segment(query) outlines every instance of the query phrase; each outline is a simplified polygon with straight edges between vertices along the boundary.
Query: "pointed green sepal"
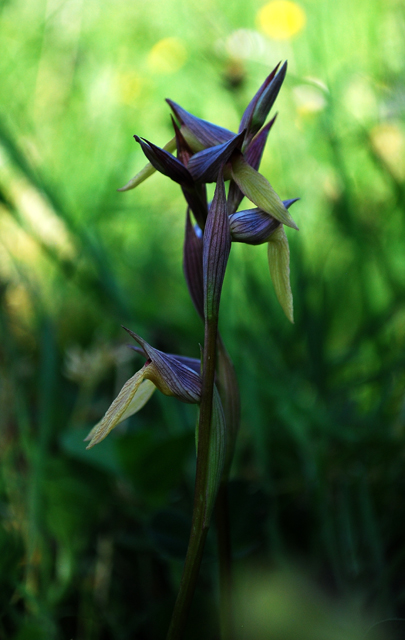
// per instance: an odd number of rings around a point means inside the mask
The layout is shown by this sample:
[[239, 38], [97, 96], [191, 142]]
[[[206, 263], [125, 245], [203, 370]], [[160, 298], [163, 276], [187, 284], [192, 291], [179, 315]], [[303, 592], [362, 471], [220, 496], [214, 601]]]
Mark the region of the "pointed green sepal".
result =
[[268, 243], [268, 259], [270, 272], [276, 294], [280, 304], [288, 319], [293, 323], [293, 300], [290, 282], [290, 254], [288, 242], [283, 226], [281, 224], [271, 236]]
[[87, 448], [91, 448], [102, 440], [121, 422], [141, 409], [149, 399], [156, 387], [165, 395], [173, 396], [186, 403], [199, 403], [201, 399], [201, 377], [196, 371], [200, 363], [194, 359], [183, 359], [162, 352], [155, 349], [139, 336], [127, 328], [126, 330], [138, 343], [141, 349], [135, 349], [146, 357], [147, 361], [141, 369], [125, 383], [117, 397], [110, 406], [102, 420], [92, 429], [85, 440], [91, 440]]
[[280, 198], [266, 179], [252, 167], [248, 164], [241, 154], [232, 156], [231, 165], [232, 177], [244, 195], [250, 200], [259, 208], [267, 212], [277, 220], [285, 225], [298, 230], [297, 226], [286, 208]]

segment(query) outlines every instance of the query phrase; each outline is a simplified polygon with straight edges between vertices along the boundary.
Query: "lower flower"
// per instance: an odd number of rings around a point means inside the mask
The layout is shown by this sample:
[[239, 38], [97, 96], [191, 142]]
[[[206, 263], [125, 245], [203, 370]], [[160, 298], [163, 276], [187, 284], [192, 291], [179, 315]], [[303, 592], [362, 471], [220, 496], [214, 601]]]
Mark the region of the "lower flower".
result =
[[[172, 355], [166, 354], [152, 347], [138, 335], [126, 329], [141, 347], [140, 351], [147, 359], [145, 365], [132, 377], [126, 382], [100, 422], [94, 426], [84, 441], [89, 441], [88, 449], [101, 441], [121, 422], [141, 409], [151, 397], [157, 387], [165, 395], [174, 396], [186, 403], [199, 403], [201, 396], [201, 376], [191, 368], [182, 362], [182, 359]], [[190, 364], [190, 359], [185, 360]]]

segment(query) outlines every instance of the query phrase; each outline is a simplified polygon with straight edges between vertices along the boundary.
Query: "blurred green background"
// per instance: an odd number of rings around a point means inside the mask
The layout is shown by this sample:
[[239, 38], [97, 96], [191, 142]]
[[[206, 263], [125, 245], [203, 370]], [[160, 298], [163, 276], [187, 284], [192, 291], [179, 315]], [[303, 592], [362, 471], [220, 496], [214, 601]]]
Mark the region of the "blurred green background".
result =
[[[199, 116], [235, 131], [246, 104], [277, 61], [288, 59], [289, 71], [276, 105], [279, 115], [270, 137], [260, 169], [283, 199], [301, 197], [292, 212], [300, 233], [288, 229], [296, 323], [290, 326], [278, 306], [268, 273], [266, 247], [233, 246], [223, 292], [221, 330], [237, 370], [242, 395], [242, 422], [230, 488], [234, 564], [241, 583], [239, 637], [290, 640], [297, 637], [330, 639], [363, 638], [373, 624], [388, 637], [404, 637], [405, 623], [381, 621], [405, 616], [405, 305], [405, 8], [402, 0], [303, 0], [299, 3], [225, 0], [1, 0], [0, 11], [0, 638], [40, 640], [151, 640], [164, 637], [178, 585], [189, 531], [193, 492], [195, 408], [157, 394], [145, 408], [94, 449], [86, 451], [82, 439], [106, 409], [122, 384], [144, 361], [125, 347], [127, 337], [119, 326], [124, 323], [161, 350], [198, 357], [203, 328], [188, 297], [181, 267], [185, 208], [179, 187], [157, 174], [132, 192], [116, 193], [145, 163], [134, 133], [162, 145], [172, 136], [166, 96]], [[218, 638], [216, 551], [214, 535], [209, 541], [186, 637], [207, 640]]]

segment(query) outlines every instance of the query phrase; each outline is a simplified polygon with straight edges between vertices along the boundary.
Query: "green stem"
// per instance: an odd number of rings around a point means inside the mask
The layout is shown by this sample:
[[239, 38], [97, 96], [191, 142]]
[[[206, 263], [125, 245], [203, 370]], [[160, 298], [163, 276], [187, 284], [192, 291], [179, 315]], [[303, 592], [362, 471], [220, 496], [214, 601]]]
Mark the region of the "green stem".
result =
[[209, 463], [209, 452], [216, 356], [218, 318], [205, 319], [205, 336], [203, 358], [202, 390], [199, 419], [197, 461], [193, 514], [190, 537], [180, 586], [166, 640], [180, 640], [183, 635], [197, 580], [209, 524], [206, 511], [206, 491], [208, 479]]
[[216, 523], [219, 566], [220, 592], [220, 612], [221, 640], [232, 640], [234, 636], [232, 605], [232, 588], [231, 555], [230, 528], [228, 498], [228, 485], [226, 481], [222, 481], [217, 498], [215, 510]]

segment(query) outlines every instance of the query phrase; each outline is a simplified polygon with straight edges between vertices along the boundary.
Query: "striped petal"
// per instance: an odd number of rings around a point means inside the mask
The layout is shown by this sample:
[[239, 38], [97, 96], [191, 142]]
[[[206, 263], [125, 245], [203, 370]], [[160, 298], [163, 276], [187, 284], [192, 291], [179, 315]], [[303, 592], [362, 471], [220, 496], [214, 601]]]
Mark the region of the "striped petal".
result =
[[[125, 185], [116, 190], [120, 192], [128, 191], [136, 187], [148, 178], [155, 173], [156, 169], [151, 163], [147, 163], [143, 169], [139, 172]], [[176, 148], [176, 138], [174, 137], [162, 148], [169, 152], [173, 152]]]

